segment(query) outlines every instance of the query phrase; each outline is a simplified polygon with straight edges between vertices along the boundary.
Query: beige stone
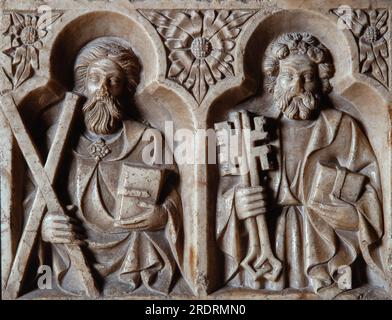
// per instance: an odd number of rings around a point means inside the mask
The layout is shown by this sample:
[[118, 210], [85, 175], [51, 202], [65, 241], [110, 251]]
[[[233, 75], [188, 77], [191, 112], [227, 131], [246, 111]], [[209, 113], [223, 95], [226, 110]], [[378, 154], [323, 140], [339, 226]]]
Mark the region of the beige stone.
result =
[[10, 1], [1, 1], [0, 82], [1, 245], [2, 295], [5, 299], [388, 299], [392, 298], [392, 169], [391, 118], [392, 94], [391, 43], [392, 8], [391, 1], [349, 0], [342, 6], [340, 1], [240, 0], [218, 1], [86, 0]]

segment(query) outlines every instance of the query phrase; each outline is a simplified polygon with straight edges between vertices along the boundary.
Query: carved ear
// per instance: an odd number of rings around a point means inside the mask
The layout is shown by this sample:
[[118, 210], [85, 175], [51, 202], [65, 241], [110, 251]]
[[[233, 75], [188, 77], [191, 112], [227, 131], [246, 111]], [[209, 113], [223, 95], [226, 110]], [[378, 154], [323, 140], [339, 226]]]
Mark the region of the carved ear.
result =
[[267, 76], [264, 81], [264, 87], [267, 92], [271, 94], [273, 94], [276, 81], [276, 77], [268, 76]]
[[274, 90], [275, 85], [279, 70], [279, 59], [270, 57], [266, 57], [263, 64], [263, 70], [265, 74], [264, 83], [264, 87], [267, 92], [272, 94]]

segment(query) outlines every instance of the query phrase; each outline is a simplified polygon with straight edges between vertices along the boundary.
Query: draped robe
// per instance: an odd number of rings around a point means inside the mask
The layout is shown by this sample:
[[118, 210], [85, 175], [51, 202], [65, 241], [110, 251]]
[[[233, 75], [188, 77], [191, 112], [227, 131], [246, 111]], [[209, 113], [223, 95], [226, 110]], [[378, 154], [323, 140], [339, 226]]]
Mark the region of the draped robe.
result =
[[[77, 206], [76, 217], [83, 226], [86, 237], [87, 247], [85, 251], [87, 259], [106, 295], [126, 294], [131, 292], [142, 284], [148, 289], [158, 293], [167, 294], [171, 288], [172, 280], [176, 270], [181, 269], [182, 259], [182, 235], [181, 218], [182, 210], [180, 198], [174, 186], [165, 183], [164, 188], [168, 193], [163, 201], [162, 205], [168, 216], [167, 222], [163, 230], [151, 231], [134, 231], [114, 226], [117, 190], [122, 164], [147, 166], [142, 162], [142, 150], [148, 143], [142, 140], [142, 136], [147, 126], [135, 121], [126, 120], [120, 133], [104, 142], [110, 148], [111, 152], [100, 160], [95, 159], [89, 152], [89, 146], [94, 142], [87, 136], [82, 134], [74, 147], [70, 156], [70, 163], [66, 191], [71, 204]], [[59, 287], [67, 293], [76, 294], [81, 294], [83, 287], [77, 271], [70, 259], [63, 245], [53, 244], [53, 263], [56, 281]], [[174, 166], [166, 166], [168, 170], [175, 171]]]
[[[270, 182], [268, 186], [272, 190], [275, 209], [266, 213], [270, 228], [271, 245], [277, 258], [283, 262], [283, 271], [275, 282], [263, 280], [262, 287], [267, 289], [281, 290], [287, 287], [299, 289], [310, 288], [315, 292], [332, 297], [344, 290], [337, 284], [340, 276], [349, 277], [360, 255], [373, 271], [382, 274], [378, 253], [373, 248], [382, 235], [383, 225], [382, 210], [380, 202], [382, 198], [377, 161], [369, 142], [359, 127], [351, 117], [333, 109], [322, 110], [317, 119], [305, 128], [290, 128], [290, 132], [280, 132], [276, 145], [278, 169], [269, 173]], [[219, 192], [217, 226], [217, 242], [225, 257], [224, 281], [236, 286], [241, 285], [249, 286], [252, 280], [238, 267], [248, 250], [242, 222], [238, 220], [235, 208], [234, 193], [238, 180], [237, 176], [223, 178]], [[312, 184], [318, 163], [326, 163], [339, 166], [351, 172], [366, 176], [366, 183], [358, 200], [354, 204], [327, 194], [323, 203], [318, 203], [312, 199]], [[354, 216], [358, 218], [357, 226], [353, 227], [352, 221], [347, 221]], [[352, 279], [347, 279], [349, 288]]]

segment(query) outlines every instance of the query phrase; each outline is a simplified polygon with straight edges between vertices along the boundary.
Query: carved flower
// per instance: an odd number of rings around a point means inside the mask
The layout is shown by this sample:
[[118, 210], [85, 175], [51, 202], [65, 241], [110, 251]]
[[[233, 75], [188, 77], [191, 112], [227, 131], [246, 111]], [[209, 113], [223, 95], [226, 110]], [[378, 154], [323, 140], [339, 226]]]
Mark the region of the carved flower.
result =
[[39, 16], [32, 14], [22, 14], [13, 12], [10, 13], [11, 19], [9, 28], [4, 34], [5, 36], [9, 36], [11, 40], [11, 47], [3, 52], [12, 58], [12, 66], [13, 64], [12, 76], [8, 75], [12, 81], [14, 90], [15, 89], [31, 76], [32, 69], [39, 69], [39, 51], [43, 46], [42, 39], [47, 35], [47, 27], [53, 23], [61, 14], [57, 13], [47, 12]]
[[108, 155], [111, 151], [112, 150], [108, 147], [103, 139], [100, 139], [96, 141], [89, 146], [89, 152], [92, 157], [97, 161], [99, 161], [101, 160]]
[[214, 85], [220, 80], [234, 75], [233, 63], [234, 59], [232, 52], [235, 46], [235, 40], [241, 32], [241, 26], [256, 12], [251, 10], [235, 10], [231, 11], [221, 10], [207, 10], [203, 11], [193, 10], [180, 11], [176, 10], [154, 11], [146, 10], [141, 12], [156, 28], [159, 34], [163, 37], [165, 45], [169, 51], [168, 57], [171, 63], [168, 73], [168, 78], [174, 80], [189, 90], [200, 105], [206, 95], [210, 86]]
[[348, 10], [348, 11], [336, 9], [333, 12], [341, 18], [348, 28], [350, 28], [353, 34], [357, 39], [359, 48], [360, 58], [360, 73], [369, 73], [377, 80], [386, 86], [388, 83], [388, 68], [386, 60], [388, 57], [388, 45], [385, 36], [388, 30], [387, 19], [388, 21], [388, 11], [384, 9], [364, 10]]

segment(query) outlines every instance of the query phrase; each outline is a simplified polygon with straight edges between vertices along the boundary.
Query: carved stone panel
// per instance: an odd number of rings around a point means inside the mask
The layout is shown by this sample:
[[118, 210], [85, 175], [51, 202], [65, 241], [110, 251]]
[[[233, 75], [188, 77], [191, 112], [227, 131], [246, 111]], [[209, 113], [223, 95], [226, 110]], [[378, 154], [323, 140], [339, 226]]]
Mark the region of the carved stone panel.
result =
[[158, 11], [146, 10], [141, 12], [154, 26], [163, 39], [165, 45], [169, 51], [168, 58], [170, 65], [167, 77], [177, 82], [191, 92], [199, 105], [207, 93], [209, 88], [222, 79], [235, 75], [233, 65], [234, 59], [232, 52], [235, 47], [236, 40], [241, 32], [241, 28], [254, 14], [256, 10], [187, 10], [182, 12], [176, 10]]
[[360, 56], [360, 72], [368, 75], [372, 77], [388, 88], [389, 86], [388, 62], [389, 54], [389, 48], [387, 40], [389, 35], [388, 30], [388, 9], [381, 9], [365, 10], [358, 9], [354, 10], [344, 7], [342, 7], [331, 11], [340, 18], [345, 27], [351, 30], [356, 39]]
[[0, 15], [0, 134], [1, 278], [3, 299], [330, 299], [392, 299], [392, 173], [391, 114], [392, 89], [391, 48], [392, 4], [388, 1], [349, 1], [340, 7], [335, 0], [312, 3], [287, 0], [173, 1], [48, 1], [38, 7], [35, 1], [2, 1]]

